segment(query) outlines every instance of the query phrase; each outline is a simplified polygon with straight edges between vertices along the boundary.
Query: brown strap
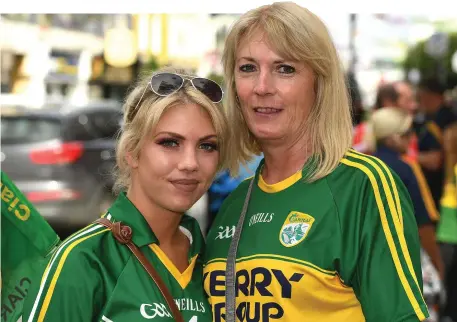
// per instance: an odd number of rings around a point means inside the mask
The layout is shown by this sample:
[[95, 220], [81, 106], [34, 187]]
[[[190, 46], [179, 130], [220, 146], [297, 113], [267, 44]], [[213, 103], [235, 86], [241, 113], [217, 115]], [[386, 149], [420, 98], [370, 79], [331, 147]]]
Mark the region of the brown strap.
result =
[[110, 229], [116, 240], [122, 244], [125, 244], [129, 248], [149, 274], [158, 287], [160, 291], [165, 299], [169, 307], [176, 322], [185, 322], [179, 310], [168, 289], [162, 280], [157, 272], [144, 255], [132, 241], [131, 239], [132, 235], [132, 228], [119, 222], [112, 223], [111, 221], [105, 218], [99, 218], [94, 222], [104, 226]]

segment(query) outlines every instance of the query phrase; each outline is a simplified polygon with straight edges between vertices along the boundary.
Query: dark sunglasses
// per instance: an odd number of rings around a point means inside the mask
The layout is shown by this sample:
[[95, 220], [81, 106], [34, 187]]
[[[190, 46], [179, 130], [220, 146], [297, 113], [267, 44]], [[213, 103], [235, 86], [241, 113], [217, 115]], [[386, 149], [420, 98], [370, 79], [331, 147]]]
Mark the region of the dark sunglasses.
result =
[[[184, 84], [185, 80], [190, 81], [194, 88], [201, 92], [210, 99], [213, 103], [217, 103], [221, 102], [224, 94], [222, 88], [215, 82], [210, 79], [172, 73], [160, 73], [153, 76], [152, 77], [149, 83], [152, 91], [158, 96], [165, 97], [174, 93], [180, 90]], [[147, 87], [146, 87], [137, 104], [133, 112], [137, 109], [145, 93]]]

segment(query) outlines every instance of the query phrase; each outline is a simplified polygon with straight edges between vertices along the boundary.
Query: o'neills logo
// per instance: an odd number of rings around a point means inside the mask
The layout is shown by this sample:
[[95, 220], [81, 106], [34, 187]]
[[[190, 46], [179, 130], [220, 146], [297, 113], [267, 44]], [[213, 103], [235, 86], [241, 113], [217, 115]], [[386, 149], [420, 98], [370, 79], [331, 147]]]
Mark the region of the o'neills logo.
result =
[[[168, 307], [165, 303], [145, 303], [140, 306], [140, 312], [143, 317], [147, 319], [162, 318], [173, 318]], [[182, 298], [180, 299], [174, 299], [177, 306], [180, 311], [186, 311], [206, 313], [205, 305], [203, 302], [194, 300], [189, 298]], [[196, 315], [194, 319], [192, 317], [191, 322], [196, 321], [197, 317]]]
[[279, 235], [279, 239], [282, 245], [286, 247], [292, 247], [298, 244], [305, 239], [315, 220], [312, 216], [300, 212], [292, 211], [288, 216], [285, 221], [280, 231]]

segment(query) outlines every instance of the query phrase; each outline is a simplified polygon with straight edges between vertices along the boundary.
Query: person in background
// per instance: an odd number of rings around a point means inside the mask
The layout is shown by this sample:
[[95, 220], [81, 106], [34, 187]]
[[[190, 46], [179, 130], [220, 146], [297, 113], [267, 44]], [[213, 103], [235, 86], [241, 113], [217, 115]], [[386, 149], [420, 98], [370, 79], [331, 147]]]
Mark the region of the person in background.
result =
[[454, 304], [457, 303], [457, 123], [452, 123], [446, 130], [443, 137], [443, 144], [445, 159], [444, 165], [445, 169], [445, 183], [443, 195], [441, 199], [441, 221], [437, 228], [437, 235], [440, 242], [446, 270], [446, 279], [445, 283], [447, 298], [447, 302], [443, 310], [443, 322], [457, 322], [457, 306]]
[[[386, 106], [399, 108], [404, 110], [413, 115], [417, 112], [417, 102], [411, 85], [404, 81], [396, 81], [398, 82], [386, 83], [380, 86], [377, 93], [374, 107], [373, 108], [374, 111]], [[374, 137], [370, 134], [371, 130], [369, 122], [364, 122], [355, 127], [354, 131], [353, 148], [358, 151], [364, 153], [372, 153], [374, 142], [369, 141]], [[412, 135], [406, 155], [412, 160], [416, 160], [418, 151], [417, 138], [414, 133]]]
[[350, 70], [346, 75], [351, 105], [352, 109], [353, 119], [353, 126], [359, 125], [362, 121], [365, 115], [365, 110], [364, 112], [362, 97], [359, 85], [354, 72]]
[[424, 122], [416, 128], [416, 132], [418, 139], [418, 161], [424, 173], [426, 180], [430, 187], [434, 202], [436, 207], [439, 207], [445, 181], [443, 137], [448, 127], [457, 121], [457, 117], [453, 112], [451, 108], [445, 104], [445, 99], [444, 95], [446, 88], [442, 83], [435, 79], [424, 79], [418, 85], [418, 98], [420, 109], [425, 118]]
[[435, 231], [435, 224], [439, 219], [439, 213], [434, 203], [428, 186], [419, 165], [415, 162], [403, 157], [408, 148], [410, 139], [413, 132], [412, 126], [413, 118], [407, 111], [393, 107], [384, 107], [373, 112], [370, 122], [373, 130], [373, 135], [376, 142], [376, 147], [373, 155], [383, 161], [393, 170], [397, 173], [409, 192], [414, 208], [414, 212], [419, 231], [419, 235], [422, 247], [430, 257], [442, 280], [444, 280], [445, 273], [443, 264], [436, 238]]
[[224, 170], [218, 173], [215, 179], [211, 185], [208, 191], [209, 214], [208, 227], [207, 232], [208, 232], [223, 202], [229, 195], [232, 191], [236, 189], [241, 182], [250, 177], [254, 175], [256, 169], [264, 156], [260, 155], [255, 157], [246, 165], [240, 165], [239, 174], [235, 177], [231, 175], [229, 170]]

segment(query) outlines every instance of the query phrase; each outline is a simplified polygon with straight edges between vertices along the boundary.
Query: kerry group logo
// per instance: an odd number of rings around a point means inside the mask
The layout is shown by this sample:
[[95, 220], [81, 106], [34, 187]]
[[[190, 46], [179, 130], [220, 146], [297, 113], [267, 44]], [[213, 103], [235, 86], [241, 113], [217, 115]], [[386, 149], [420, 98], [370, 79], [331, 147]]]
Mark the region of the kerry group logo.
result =
[[307, 214], [295, 211], [290, 212], [283, 225], [280, 231], [279, 235], [279, 239], [282, 245], [286, 247], [292, 247], [298, 244], [305, 239], [315, 220], [313, 217]]

